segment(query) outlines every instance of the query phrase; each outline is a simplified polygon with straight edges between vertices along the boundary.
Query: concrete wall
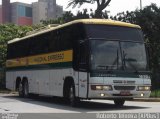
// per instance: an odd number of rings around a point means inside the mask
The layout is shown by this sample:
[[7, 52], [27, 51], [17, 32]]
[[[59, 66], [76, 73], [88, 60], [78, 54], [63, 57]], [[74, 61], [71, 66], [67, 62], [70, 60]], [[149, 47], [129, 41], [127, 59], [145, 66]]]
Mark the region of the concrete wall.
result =
[[41, 20], [46, 20], [47, 18], [47, 7], [48, 7], [47, 3], [43, 2], [36, 2], [32, 4], [32, 8], [33, 20], [33, 24], [39, 24]]
[[58, 5], [56, 5], [56, 0], [39, 0], [39, 1], [32, 4], [33, 12], [32, 10], [33, 14], [33, 24], [39, 24], [41, 20], [47, 20], [54, 19], [58, 17], [62, 16], [63, 12], [63, 7]]
[[2, 0], [2, 21], [3, 23], [7, 23], [11, 22], [11, 13], [9, 12], [11, 12], [10, 8], [11, 8], [10, 4], [10, 0]]
[[61, 6], [57, 5], [56, 8], [57, 6], [56, 11], [56, 18], [61, 17], [62, 17], [63, 13], [63, 6]]

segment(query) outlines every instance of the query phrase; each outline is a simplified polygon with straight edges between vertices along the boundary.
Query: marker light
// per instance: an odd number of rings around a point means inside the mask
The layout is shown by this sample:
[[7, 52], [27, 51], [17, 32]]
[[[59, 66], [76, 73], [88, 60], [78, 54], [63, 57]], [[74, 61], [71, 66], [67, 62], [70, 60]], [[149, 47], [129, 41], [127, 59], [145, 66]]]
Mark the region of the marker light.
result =
[[141, 97], [145, 96], [143, 95], [145, 94], [141, 93]]

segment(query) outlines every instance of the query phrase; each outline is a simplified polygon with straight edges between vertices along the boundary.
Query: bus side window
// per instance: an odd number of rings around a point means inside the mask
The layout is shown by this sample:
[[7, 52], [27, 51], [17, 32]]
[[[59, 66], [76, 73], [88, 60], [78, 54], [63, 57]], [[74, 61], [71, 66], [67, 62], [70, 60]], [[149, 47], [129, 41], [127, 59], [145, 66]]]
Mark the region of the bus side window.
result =
[[48, 45], [49, 52], [54, 52], [58, 51], [59, 45], [59, 34], [57, 30], [56, 31], [52, 31], [50, 34], [49, 41], [49, 45], [48, 43], [49, 47]]
[[33, 37], [32, 36], [29, 40], [29, 55], [34, 55], [35, 54], [36, 46], [36, 42], [34, 40], [36, 39]]
[[38, 35], [40, 36], [30, 38], [30, 46], [29, 50], [30, 50], [29, 54], [31, 55], [40, 54], [47, 53], [48, 51], [48, 41], [49, 33], [41, 35]]
[[[18, 58], [22, 57], [26, 57], [28, 54], [28, 40], [22, 40], [22, 41], [14, 43], [15, 44], [11, 44], [9, 49], [10, 51], [8, 52], [10, 52], [8, 57], [12, 59], [17, 58], [18, 56]], [[15, 53], [12, 53], [13, 52]]]

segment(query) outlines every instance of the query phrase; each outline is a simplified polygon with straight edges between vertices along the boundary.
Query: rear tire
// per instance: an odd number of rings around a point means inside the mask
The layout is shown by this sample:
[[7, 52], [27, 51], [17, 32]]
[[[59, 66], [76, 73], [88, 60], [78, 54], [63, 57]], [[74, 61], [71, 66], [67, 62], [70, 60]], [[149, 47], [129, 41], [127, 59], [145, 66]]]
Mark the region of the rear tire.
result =
[[122, 107], [124, 105], [125, 101], [126, 100], [120, 99], [115, 99], [114, 102], [116, 107]]
[[21, 83], [20, 81], [18, 90], [19, 96], [20, 97], [24, 97], [23, 88], [22, 81]]
[[29, 87], [27, 79], [24, 83], [23, 87], [24, 97], [27, 98], [29, 97]]

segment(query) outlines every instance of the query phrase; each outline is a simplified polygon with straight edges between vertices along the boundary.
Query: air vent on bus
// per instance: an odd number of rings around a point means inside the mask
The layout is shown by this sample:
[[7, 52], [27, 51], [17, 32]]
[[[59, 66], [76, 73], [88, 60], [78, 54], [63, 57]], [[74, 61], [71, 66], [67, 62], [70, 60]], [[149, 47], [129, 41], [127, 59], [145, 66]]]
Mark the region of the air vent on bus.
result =
[[113, 80], [113, 83], [120, 84], [135, 84], [135, 81], [123, 80]]
[[135, 86], [114, 86], [114, 89], [117, 90], [135, 90]]

